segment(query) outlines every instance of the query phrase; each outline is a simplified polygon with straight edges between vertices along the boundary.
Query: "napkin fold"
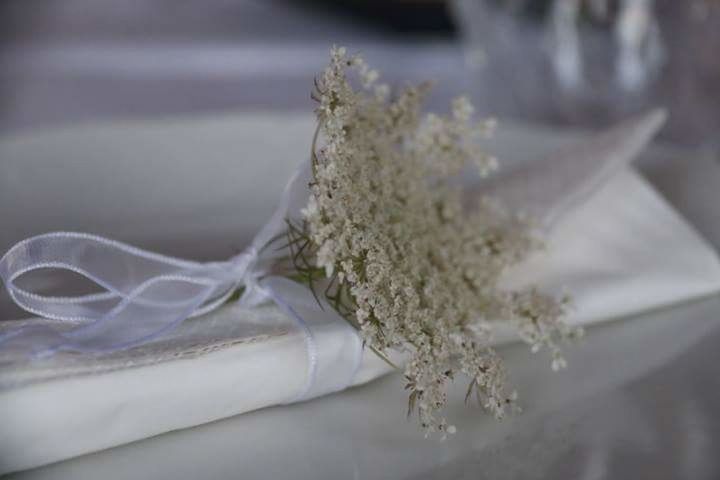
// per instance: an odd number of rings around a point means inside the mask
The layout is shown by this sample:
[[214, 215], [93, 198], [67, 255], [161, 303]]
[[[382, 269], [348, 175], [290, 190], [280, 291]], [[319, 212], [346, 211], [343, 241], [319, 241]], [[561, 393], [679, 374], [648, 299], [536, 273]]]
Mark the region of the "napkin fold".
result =
[[[0, 473], [30, 468], [182, 428], [186, 428], [287, 401], [302, 388], [308, 369], [304, 334], [273, 304], [247, 310], [230, 304], [203, 317], [189, 320], [155, 343], [94, 357], [63, 352], [47, 360], [30, 362], [0, 353], [0, 422], [3, 438], [0, 454]], [[557, 141], [552, 134], [530, 135], [506, 127], [504, 140], [493, 146], [496, 154], [506, 160], [530, 150], [546, 158], [524, 165], [512, 165], [506, 176], [500, 175], [492, 188], [510, 204], [523, 195], [533, 178], [558, 185], [557, 174], [570, 174], [552, 196], [546, 188], [536, 188], [539, 196], [529, 205], [558, 205], [547, 223], [549, 250], [538, 254], [509, 274], [505, 285], [512, 287], [534, 284], [553, 294], [567, 289], [574, 301], [571, 323], [592, 324], [720, 292], [720, 265], [717, 254], [628, 163], [663, 121], [657, 112], [583, 142], [563, 152], [551, 153]], [[349, 348], [345, 326], [328, 324], [317, 330], [327, 351], [342, 358]], [[358, 385], [389, 372], [389, 366], [372, 353], [364, 351], [351, 384]], [[296, 122], [272, 122], [272, 135], [282, 135], [283, 127], [295, 131]], [[499, 333], [497, 343], [513, 340], [511, 331]], [[43, 323], [42, 318], [1, 323]], [[233, 145], [234, 135], [228, 130], [227, 145]], [[177, 142], [193, 143], [193, 138], [177, 138]], [[168, 127], [158, 123], [154, 128], [159, 132]], [[124, 132], [118, 129], [119, 142]], [[262, 158], [264, 164], [274, 159]]]

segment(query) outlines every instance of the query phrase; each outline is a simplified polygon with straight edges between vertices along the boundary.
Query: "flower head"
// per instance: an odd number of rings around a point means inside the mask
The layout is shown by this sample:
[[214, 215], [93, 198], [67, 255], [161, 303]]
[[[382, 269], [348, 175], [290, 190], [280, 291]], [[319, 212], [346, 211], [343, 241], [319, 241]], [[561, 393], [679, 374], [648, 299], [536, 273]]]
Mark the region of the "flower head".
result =
[[[506, 391], [504, 362], [488, 344], [498, 321], [517, 325], [522, 338], [536, 346], [550, 346], [556, 366], [562, 363], [556, 341], [569, 336], [571, 329], [561, 321], [565, 304], [535, 290], [511, 293], [498, 287], [504, 271], [541, 245], [526, 222], [485, 200], [465, 209], [462, 192], [452, 181], [471, 164], [484, 176], [497, 167], [497, 160], [482, 149], [482, 141], [494, 130], [494, 120], [473, 121], [474, 108], [465, 96], [453, 101], [450, 115], [421, 114], [421, 106], [429, 85], [409, 86], [388, 100], [388, 87], [378, 83], [378, 74], [357, 57], [348, 56], [344, 48], [333, 48], [330, 64], [315, 84], [320, 144], [313, 147], [311, 197], [304, 214], [303, 233], [310, 243], [314, 266], [326, 275], [334, 303], [345, 318], [358, 328], [365, 341], [378, 352], [394, 349], [409, 353], [405, 374], [411, 412], [417, 411], [421, 425], [429, 432], [451, 433], [455, 431], [439, 413], [446, 404], [445, 386], [460, 372], [469, 378], [468, 395], [497, 417], [502, 417], [516, 397]], [[353, 76], [362, 87], [353, 88]]]

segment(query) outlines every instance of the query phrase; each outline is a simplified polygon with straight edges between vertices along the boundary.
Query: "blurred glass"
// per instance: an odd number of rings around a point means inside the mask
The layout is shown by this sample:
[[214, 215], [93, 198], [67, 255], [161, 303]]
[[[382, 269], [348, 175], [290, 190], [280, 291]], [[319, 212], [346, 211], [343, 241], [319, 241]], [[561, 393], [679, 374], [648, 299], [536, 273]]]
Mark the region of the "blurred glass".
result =
[[472, 89], [476, 104], [485, 111], [501, 116], [561, 125], [595, 126], [605, 124], [653, 106], [664, 106], [670, 110], [670, 121], [663, 133], [665, 139], [686, 145], [720, 147], [720, 1], [709, 0], [454, 0], [453, 9], [464, 38], [466, 64], [473, 74]]

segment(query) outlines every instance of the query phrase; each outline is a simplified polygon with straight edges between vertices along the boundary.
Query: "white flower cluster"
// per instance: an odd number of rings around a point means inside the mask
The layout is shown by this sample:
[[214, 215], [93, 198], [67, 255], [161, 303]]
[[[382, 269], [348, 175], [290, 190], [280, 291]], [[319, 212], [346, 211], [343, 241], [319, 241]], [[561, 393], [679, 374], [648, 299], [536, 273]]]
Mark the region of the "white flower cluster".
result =
[[[516, 396], [506, 393], [504, 364], [488, 342], [498, 320], [517, 325], [521, 336], [535, 347], [550, 346], [556, 368], [563, 365], [556, 343], [574, 332], [563, 323], [564, 303], [535, 291], [506, 293], [497, 287], [501, 274], [539, 245], [526, 223], [485, 201], [468, 211], [463, 206], [462, 192], [448, 181], [470, 163], [476, 165], [483, 176], [496, 167], [496, 160], [482, 151], [478, 142], [493, 130], [494, 121], [472, 122], [473, 107], [465, 97], [454, 100], [450, 116], [421, 115], [421, 105], [428, 86], [407, 87], [390, 100], [387, 86], [377, 84], [377, 72], [368, 68], [360, 58], [348, 56], [344, 48], [333, 48], [329, 66], [315, 84], [321, 148], [314, 148], [311, 196], [304, 214], [304, 229], [313, 246], [314, 262], [339, 289], [348, 321], [357, 326], [368, 344], [382, 353], [391, 348], [407, 352], [410, 358], [405, 368], [411, 412], [417, 410], [420, 422], [427, 432], [440, 431], [443, 435], [456, 431], [439, 413], [446, 403], [445, 385], [460, 371], [471, 379], [468, 392], [497, 417], [501, 418]], [[356, 75], [362, 88], [356, 91], [351, 80]]]

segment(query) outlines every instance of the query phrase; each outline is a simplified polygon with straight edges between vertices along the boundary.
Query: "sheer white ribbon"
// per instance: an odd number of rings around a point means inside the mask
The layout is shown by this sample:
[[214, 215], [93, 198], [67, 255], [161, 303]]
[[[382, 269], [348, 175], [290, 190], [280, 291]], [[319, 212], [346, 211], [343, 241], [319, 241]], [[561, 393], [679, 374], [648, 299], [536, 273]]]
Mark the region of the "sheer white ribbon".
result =
[[[281, 253], [271, 241], [285, 230], [285, 218], [297, 216], [299, 208], [306, 203], [308, 171], [303, 167], [292, 178], [283, 194], [279, 208], [245, 251], [227, 261], [202, 263], [165, 256], [102, 237], [83, 233], [59, 232], [41, 235], [24, 240], [12, 247], [0, 260], [0, 276], [14, 302], [29, 313], [51, 320], [48, 324], [25, 326], [0, 335], [0, 348], [22, 348], [32, 358], [44, 358], [63, 350], [100, 353], [131, 347], [156, 340], [186, 319], [202, 315], [220, 307], [239, 289], [244, 289], [238, 303], [249, 308], [271, 299], [295, 322], [305, 341], [308, 363], [308, 373], [303, 389], [293, 401], [347, 388], [360, 364], [362, 345], [356, 332], [329, 308], [320, 308], [314, 298], [310, 302], [308, 288], [269, 274], [266, 267]], [[65, 270], [81, 275], [103, 289], [102, 293], [74, 296], [49, 296], [36, 293], [19, 285], [19, 277], [44, 269]], [[320, 342], [329, 328], [336, 337], [339, 329], [344, 336], [343, 351], [337, 351], [336, 343]], [[339, 356], [348, 356], [343, 362], [336, 362]]]
[[[125, 348], [151, 340], [184, 319], [209, 312], [225, 302], [240, 284], [254, 285], [244, 291], [241, 301], [246, 304], [259, 300], [253, 280], [258, 253], [253, 247], [226, 262], [203, 264], [160, 255], [97, 236], [82, 233], [56, 232], [29, 238], [13, 246], [0, 261], [0, 274], [10, 295], [17, 305], [31, 313], [75, 328], [65, 331], [49, 326], [30, 326], [10, 332], [0, 338], [0, 343], [32, 334], [34, 355], [46, 356], [59, 350], [104, 351]], [[62, 269], [79, 274], [103, 288], [105, 292], [86, 295], [57, 297], [41, 295], [19, 287], [16, 282], [23, 275], [42, 269]]]

